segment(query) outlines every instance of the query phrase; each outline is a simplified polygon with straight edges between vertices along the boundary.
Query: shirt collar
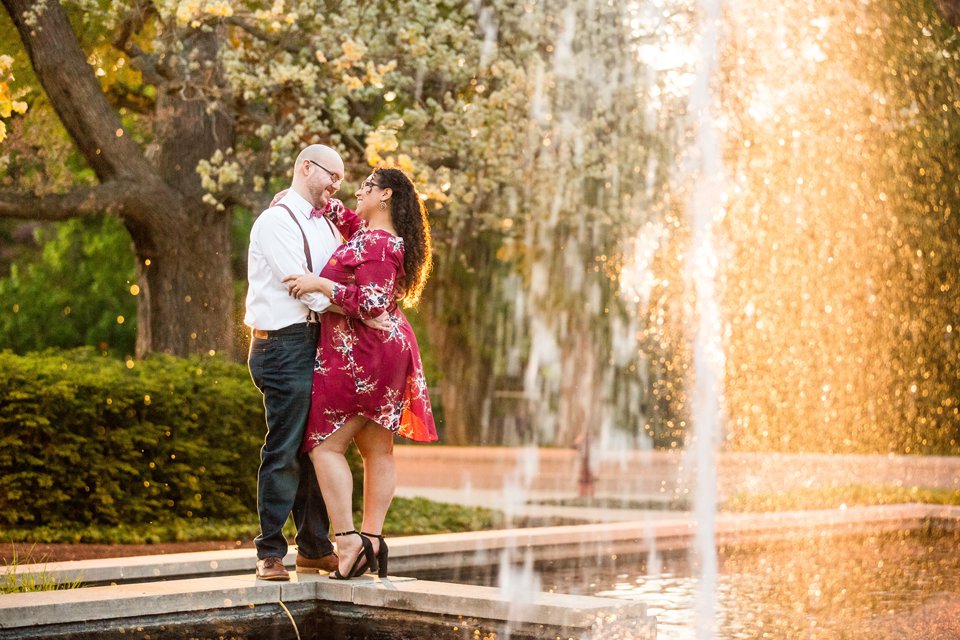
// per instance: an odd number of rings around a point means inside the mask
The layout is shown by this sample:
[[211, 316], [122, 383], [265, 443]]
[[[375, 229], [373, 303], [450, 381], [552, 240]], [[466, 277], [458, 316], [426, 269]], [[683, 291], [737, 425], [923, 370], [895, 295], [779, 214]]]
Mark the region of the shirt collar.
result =
[[313, 207], [310, 203], [293, 189], [291, 188], [281, 199], [278, 204], [285, 204], [302, 217], [308, 220]]

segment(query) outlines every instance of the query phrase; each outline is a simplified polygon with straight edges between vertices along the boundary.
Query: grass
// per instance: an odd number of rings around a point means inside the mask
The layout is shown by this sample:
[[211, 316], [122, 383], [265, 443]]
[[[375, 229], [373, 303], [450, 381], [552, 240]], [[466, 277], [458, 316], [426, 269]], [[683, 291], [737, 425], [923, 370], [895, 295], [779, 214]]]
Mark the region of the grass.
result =
[[[65, 525], [5, 530], [2, 535], [7, 542], [112, 544], [155, 544], [173, 542], [250, 539], [257, 535], [259, 529], [256, 514], [252, 512], [249, 517], [239, 521], [208, 520], [195, 518], [170, 520], [144, 524], [129, 524], [113, 526], [73, 526]], [[501, 521], [497, 512], [487, 509], [433, 502], [422, 498], [398, 498], [394, 499], [383, 530], [389, 535], [411, 535], [491, 529], [497, 527]], [[285, 532], [291, 537], [294, 533], [292, 522], [288, 522]], [[359, 525], [362, 514], [356, 513], [355, 520]]]
[[[78, 579], [70, 582], [61, 582], [48, 574], [45, 569], [38, 572], [16, 575], [17, 568], [22, 564], [35, 564], [39, 561], [32, 560], [32, 549], [22, 560], [15, 551], [10, 561], [5, 563], [2, 575], [0, 575], [0, 594], [20, 593], [57, 590], [78, 588], [82, 582]], [[43, 558], [40, 558], [39, 563], [43, 563]]]
[[835, 509], [844, 506], [863, 506], [917, 503], [960, 506], [960, 490], [934, 488], [869, 485], [845, 485], [847, 486], [803, 489], [756, 494], [735, 494], [722, 503], [720, 509], [729, 512], [764, 512], [796, 510]]

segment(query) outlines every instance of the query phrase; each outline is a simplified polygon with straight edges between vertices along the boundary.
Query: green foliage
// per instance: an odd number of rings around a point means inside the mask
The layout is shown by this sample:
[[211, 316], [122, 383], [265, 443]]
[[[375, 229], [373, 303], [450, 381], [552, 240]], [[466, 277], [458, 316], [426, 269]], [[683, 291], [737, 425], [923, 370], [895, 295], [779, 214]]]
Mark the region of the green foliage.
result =
[[848, 485], [836, 487], [805, 488], [766, 494], [736, 494], [722, 502], [721, 509], [725, 511], [738, 512], [765, 512], [795, 510], [836, 509], [842, 506], [860, 506], [917, 503], [960, 506], [960, 490], [936, 488], [869, 485]]
[[455, 531], [471, 531], [491, 529], [501, 525], [501, 515], [489, 509], [433, 502], [424, 498], [395, 498], [388, 513], [384, 526], [384, 532], [388, 535], [407, 535], [441, 533]]
[[[157, 355], [145, 361], [118, 360], [89, 348], [22, 356], [0, 351], [0, 525], [5, 539], [12, 541], [94, 543], [144, 543], [253, 537], [256, 533], [256, 474], [264, 429], [262, 401], [244, 366], [213, 357], [177, 358]], [[396, 498], [385, 527], [390, 533], [424, 533], [491, 528], [496, 520], [489, 510], [435, 504], [425, 500]], [[353, 474], [355, 521], [361, 522], [363, 464], [354, 446], [347, 455]]]
[[0, 524], [11, 527], [131, 525], [180, 518], [239, 518], [255, 509], [256, 471], [264, 426], [260, 396], [242, 366], [213, 358], [179, 359], [161, 355], [142, 362], [116, 360], [96, 353], [92, 348], [24, 357], [0, 352]]
[[[646, 210], [637, 194], [645, 180], [634, 180], [662, 152], [648, 125], [650, 87], [645, 86], [649, 73], [638, 52], [646, 37], [635, 12], [613, 4], [587, 1], [522, 4], [501, 0], [486, 3], [343, 0], [330, 12], [330, 2], [152, 2], [147, 13], [125, 1], [64, 1], [79, 44], [107, 97], [117, 108], [126, 134], [143, 148], [149, 162], [174, 156], [203, 188], [180, 195], [222, 210], [242, 201], [253, 208], [262, 190], [287, 181], [291, 162], [303, 144], [329, 142], [345, 155], [349, 194], [371, 166], [385, 162], [406, 169], [417, 182], [431, 212], [438, 259], [425, 307], [439, 360], [445, 364], [446, 417], [460, 424], [447, 435], [460, 443], [488, 432], [471, 428], [492, 392], [503, 389], [514, 395], [526, 369], [546, 380], [541, 389], [527, 389], [543, 399], [521, 416], [563, 426], [543, 438], [550, 443], [567, 444], [582, 423], [557, 362], [535, 361], [525, 368], [533, 340], [543, 335], [580, 370], [610, 359], [614, 328], [610, 319], [622, 312], [615, 278], [628, 238], [621, 228]], [[10, 174], [9, 186], [25, 193], [64, 189], [91, 181], [90, 171], [66, 161], [78, 156], [53, 110], [40, 86], [32, 72], [21, 76], [36, 98], [0, 154]], [[207, 120], [167, 122], [172, 107], [158, 108], [158, 95], [203, 101]], [[633, 390], [624, 384], [614, 388], [609, 401], [635, 430], [639, 419]], [[208, 149], [198, 143], [214, 124], [231, 132]], [[14, 36], [8, 45], [17, 65], [30, 61]], [[185, 290], [200, 270], [183, 269]], [[596, 384], [579, 395], [602, 396]], [[453, 383], [467, 375], [475, 385]]]
[[[210, 518], [175, 518], [147, 523], [100, 526], [95, 525], [83, 526], [54, 522], [46, 526], [27, 528], [4, 529], [3, 537], [6, 542], [85, 544], [130, 544], [134, 545], [213, 540], [252, 540], [259, 532], [255, 506], [250, 506], [248, 516], [239, 519], [221, 520]], [[290, 538], [294, 533], [291, 519], [285, 531]]]
[[89, 345], [120, 355], [133, 353], [136, 333], [136, 301], [130, 290], [133, 279], [133, 255], [128, 234], [117, 219], [105, 216], [97, 219], [78, 219], [43, 228], [37, 232], [42, 251], [37, 261], [26, 264], [14, 264], [9, 275], [0, 280], [0, 346], [22, 353], [53, 347], [62, 348]]
[[[156, 522], [110, 526], [66, 526], [62, 523], [54, 522], [47, 526], [32, 528], [16, 528], [3, 530], [3, 538], [7, 542], [117, 544], [158, 544], [162, 543], [213, 540], [251, 540], [258, 532], [257, 518], [252, 505], [244, 518], [221, 520], [210, 518], [174, 518]], [[500, 519], [496, 513], [488, 509], [432, 502], [422, 498], [398, 498], [394, 499], [386, 519], [384, 529], [388, 535], [414, 535], [491, 529], [499, 525]], [[291, 517], [284, 530], [288, 538], [292, 538], [295, 533]], [[359, 525], [363, 513], [358, 507], [354, 512], [354, 519]]]

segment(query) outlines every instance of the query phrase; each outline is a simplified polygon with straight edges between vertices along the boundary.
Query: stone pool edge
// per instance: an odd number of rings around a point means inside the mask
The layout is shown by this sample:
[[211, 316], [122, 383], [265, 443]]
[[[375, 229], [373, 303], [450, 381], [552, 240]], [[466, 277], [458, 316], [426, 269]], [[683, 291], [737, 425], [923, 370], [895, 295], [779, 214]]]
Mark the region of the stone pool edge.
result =
[[[18, 575], [39, 570], [58, 579], [113, 582], [117, 584], [59, 591], [3, 595], [0, 599], [0, 637], [43, 637], [30, 634], [32, 629], [97, 620], [117, 620], [202, 611], [234, 612], [280, 602], [322, 601], [443, 616], [458, 615], [502, 623], [538, 624], [580, 635], [601, 621], [632, 620], [637, 629], [652, 638], [655, 621], [647, 615], [643, 604], [597, 597], [539, 593], [521, 600], [496, 588], [435, 582], [396, 577], [381, 581], [371, 577], [339, 584], [322, 575], [295, 575], [291, 583], [272, 583], [256, 580], [252, 574], [255, 558], [251, 550], [233, 550], [21, 566]], [[531, 554], [539, 560], [632, 553], [686, 547], [695, 533], [695, 523], [689, 514], [641, 521], [391, 538], [391, 566], [399, 572], [497, 563], [504, 552]], [[718, 544], [787, 538], [814, 533], [821, 536], [911, 530], [938, 523], [960, 523], [960, 507], [910, 504], [813, 511], [754, 514], [718, 514], [716, 528]], [[181, 576], [225, 571], [244, 574], [187, 578]]]

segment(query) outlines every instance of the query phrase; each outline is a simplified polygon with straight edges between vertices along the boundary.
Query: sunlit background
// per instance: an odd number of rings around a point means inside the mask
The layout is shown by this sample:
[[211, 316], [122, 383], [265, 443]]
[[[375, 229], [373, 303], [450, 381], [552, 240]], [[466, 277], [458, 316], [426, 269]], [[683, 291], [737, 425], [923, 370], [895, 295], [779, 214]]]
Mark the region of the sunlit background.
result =
[[[188, 179], [198, 212], [223, 225], [226, 280], [224, 332], [191, 331], [187, 352], [242, 360], [248, 343], [240, 321], [246, 240], [253, 217], [286, 182], [293, 151], [304, 143], [331, 142], [343, 151], [348, 167], [345, 201], [374, 164], [399, 165], [417, 180], [432, 219], [436, 266], [420, 309], [412, 312], [445, 445], [531, 445], [594, 452], [593, 463], [638, 451], [697, 452], [684, 466], [709, 473], [662, 498], [707, 505], [698, 522], [709, 534], [718, 496], [710, 458], [715, 452], [960, 455], [960, 37], [932, 3], [923, 0], [641, 1], [341, 2], [333, 15], [319, 2], [232, 3], [163, 1], [137, 44], [169, 55], [192, 29], [223, 39], [216, 79], [184, 64], [184, 86], [196, 89], [212, 114], [237, 95], [232, 146], [200, 158]], [[57, 223], [0, 221], [0, 346], [20, 353], [88, 344], [135, 367], [142, 350], [135, 341], [157, 265], [124, 225], [110, 216]], [[728, 548], [719, 557], [720, 580], [705, 590], [717, 598], [724, 637], [789, 637], [846, 621], [847, 606], [892, 617], [882, 596], [904, 578], [873, 571], [902, 553], [922, 561], [937, 542], [870, 538], [861, 561], [843, 549], [833, 555], [811, 545], [744, 556]], [[25, 114], [5, 114], [1, 185], [42, 195], [96, 182], [43, 97], [34, 89]], [[152, 161], [163, 144], [151, 111], [157, 93], [107, 37], [101, 25], [116, 25], [127, 4], [67, 2], [102, 87], [142, 101], [118, 108], [126, 128]], [[590, 587], [648, 601], [665, 623], [663, 637], [689, 637], [704, 566], [718, 560], [708, 535], [690, 565], [652, 554], [645, 566], [597, 579]], [[871, 594], [855, 596], [820, 570], [842, 557], [850, 573], [870, 583]], [[521, 590], [566, 588], [504, 562], [503, 575]], [[35, 82], [24, 54], [2, 67], [20, 77], [12, 91]], [[196, 307], [208, 300], [183, 281], [175, 296]], [[743, 618], [729, 618], [730, 602], [761, 602]], [[523, 503], [522, 487], [504, 486], [504, 502]], [[0, 35], [3, 51], [17, 47], [12, 29]], [[780, 616], [762, 611], [773, 601]], [[928, 578], [941, 589], [943, 573]]]

